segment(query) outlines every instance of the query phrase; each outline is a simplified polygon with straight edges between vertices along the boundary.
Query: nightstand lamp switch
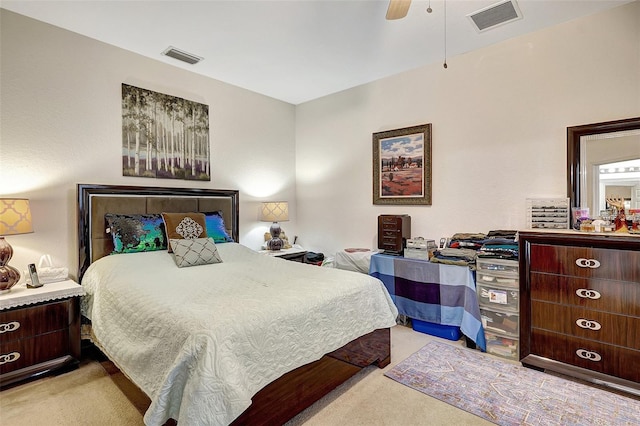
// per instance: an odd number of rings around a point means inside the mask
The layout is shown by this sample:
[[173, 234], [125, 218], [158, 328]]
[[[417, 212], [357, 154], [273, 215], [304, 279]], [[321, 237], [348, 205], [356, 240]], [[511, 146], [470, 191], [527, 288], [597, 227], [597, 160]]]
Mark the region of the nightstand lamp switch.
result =
[[272, 222], [270, 229], [271, 239], [267, 243], [267, 249], [275, 251], [282, 249], [284, 245], [284, 241], [280, 238], [281, 230], [280, 226], [278, 222], [289, 220], [288, 213], [288, 202], [262, 202], [261, 216], [260, 221]]
[[33, 232], [29, 200], [25, 199], [7, 198], [0, 198], [0, 293], [8, 292], [20, 279], [20, 272], [15, 268], [7, 264], [13, 256], [13, 249], [4, 237], [8, 235], [15, 235], [29, 233]]

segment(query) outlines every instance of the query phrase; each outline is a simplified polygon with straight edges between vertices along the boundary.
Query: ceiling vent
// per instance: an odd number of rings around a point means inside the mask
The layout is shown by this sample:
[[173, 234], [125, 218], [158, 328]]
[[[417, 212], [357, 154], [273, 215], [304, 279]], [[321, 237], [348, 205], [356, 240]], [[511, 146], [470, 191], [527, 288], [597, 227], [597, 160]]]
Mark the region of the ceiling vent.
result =
[[522, 18], [522, 15], [515, 0], [506, 0], [487, 7], [466, 16], [472, 21], [472, 23], [478, 32], [482, 32], [496, 27]]
[[203, 58], [186, 52], [178, 49], [174, 47], [170, 46], [166, 50], [162, 52], [162, 54], [187, 63], [192, 65], [200, 62]]

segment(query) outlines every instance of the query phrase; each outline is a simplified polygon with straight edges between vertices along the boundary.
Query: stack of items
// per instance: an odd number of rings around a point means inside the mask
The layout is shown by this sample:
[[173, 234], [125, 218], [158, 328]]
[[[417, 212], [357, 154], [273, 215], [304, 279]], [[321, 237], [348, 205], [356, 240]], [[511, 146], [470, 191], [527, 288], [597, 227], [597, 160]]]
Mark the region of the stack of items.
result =
[[477, 290], [480, 307], [481, 318], [485, 334], [488, 352], [497, 355], [516, 360], [519, 354], [519, 273], [517, 231], [491, 231], [478, 253], [477, 266]]
[[481, 258], [487, 258], [513, 260], [518, 260], [518, 252], [517, 231], [509, 230], [496, 230], [494, 231], [490, 231], [476, 255]]
[[475, 270], [477, 252], [482, 246], [487, 236], [481, 233], [456, 233], [451, 238], [448, 247], [436, 251], [430, 262], [464, 266], [468, 266]]

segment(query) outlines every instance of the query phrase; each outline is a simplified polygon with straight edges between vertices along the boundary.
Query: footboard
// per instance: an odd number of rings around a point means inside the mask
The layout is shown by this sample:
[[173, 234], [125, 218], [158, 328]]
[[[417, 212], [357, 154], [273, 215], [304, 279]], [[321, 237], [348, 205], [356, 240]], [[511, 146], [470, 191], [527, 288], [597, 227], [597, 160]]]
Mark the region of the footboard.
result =
[[376, 330], [353, 341], [333, 352], [324, 356], [319, 360], [303, 366], [284, 375], [261, 390], [252, 399], [252, 405], [231, 424], [233, 425], [265, 425], [282, 424], [298, 414], [364, 368], [370, 365], [375, 365], [382, 368], [390, 363], [390, 328]]

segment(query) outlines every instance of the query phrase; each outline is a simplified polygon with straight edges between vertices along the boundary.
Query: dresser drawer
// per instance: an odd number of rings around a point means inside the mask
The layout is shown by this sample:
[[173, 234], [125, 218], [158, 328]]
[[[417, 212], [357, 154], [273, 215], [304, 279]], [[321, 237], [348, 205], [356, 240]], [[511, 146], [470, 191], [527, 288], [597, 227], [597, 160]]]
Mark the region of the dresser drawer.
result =
[[533, 301], [531, 306], [532, 312], [531, 322], [532, 327], [611, 344], [622, 346], [640, 351], [640, 318], [620, 315], [577, 307], [572, 307], [537, 301]]
[[588, 278], [601, 278], [622, 281], [640, 282], [640, 252], [631, 250], [622, 250], [586, 247], [563, 246], [559, 245], [531, 244], [529, 259], [531, 272], [540, 272]]
[[28, 306], [24, 308], [12, 310], [7, 312], [0, 312], [0, 341], [2, 343], [33, 336], [66, 328], [69, 323], [69, 300], [55, 302], [37, 306]]
[[640, 383], [640, 351], [610, 345], [537, 329], [533, 329], [530, 338], [531, 352], [543, 357], [579, 367], [618, 377]]
[[4, 374], [13, 371], [64, 356], [70, 353], [70, 341], [69, 330], [61, 330], [49, 333], [43, 334], [36, 337], [23, 339], [0, 344], [0, 374]]
[[530, 273], [530, 296], [532, 300], [538, 300], [584, 307], [591, 309], [617, 313], [631, 316], [640, 317], [640, 283], [627, 282], [596, 279], [571, 277], [541, 273]]

